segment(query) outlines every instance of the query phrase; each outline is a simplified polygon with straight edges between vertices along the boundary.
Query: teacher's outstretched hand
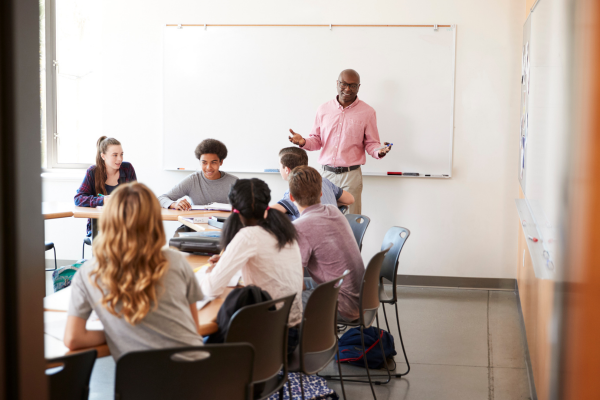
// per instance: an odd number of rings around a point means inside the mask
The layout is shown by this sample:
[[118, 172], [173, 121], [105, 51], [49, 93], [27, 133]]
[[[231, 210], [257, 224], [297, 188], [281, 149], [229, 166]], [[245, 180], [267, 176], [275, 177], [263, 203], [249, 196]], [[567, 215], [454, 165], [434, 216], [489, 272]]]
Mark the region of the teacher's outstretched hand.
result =
[[289, 141], [294, 144], [296, 145], [303, 146], [306, 142], [306, 141], [300, 134], [296, 133], [291, 129], [290, 130], [291, 136], [289, 136]]

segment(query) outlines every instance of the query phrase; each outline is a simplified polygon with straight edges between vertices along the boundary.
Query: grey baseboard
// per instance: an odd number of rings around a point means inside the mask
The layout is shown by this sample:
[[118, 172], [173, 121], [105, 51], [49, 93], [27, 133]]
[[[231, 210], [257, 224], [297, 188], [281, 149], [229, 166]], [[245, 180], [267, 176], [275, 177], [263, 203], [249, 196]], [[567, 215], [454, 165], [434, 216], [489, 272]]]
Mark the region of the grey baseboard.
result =
[[517, 305], [520, 321], [521, 332], [522, 340], [524, 344], [525, 354], [525, 358], [529, 383], [531, 400], [538, 400], [534, 379], [531, 361], [527, 340], [524, 320], [518, 287], [518, 284], [515, 284], [516, 290]]
[[398, 275], [397, 285], [408, 286], [445, 287], [456, 288], [481, 289], [504, 290], [516, 291], [516, 279], [498, 278], [457, 277], [436, 276], [402, 275]]

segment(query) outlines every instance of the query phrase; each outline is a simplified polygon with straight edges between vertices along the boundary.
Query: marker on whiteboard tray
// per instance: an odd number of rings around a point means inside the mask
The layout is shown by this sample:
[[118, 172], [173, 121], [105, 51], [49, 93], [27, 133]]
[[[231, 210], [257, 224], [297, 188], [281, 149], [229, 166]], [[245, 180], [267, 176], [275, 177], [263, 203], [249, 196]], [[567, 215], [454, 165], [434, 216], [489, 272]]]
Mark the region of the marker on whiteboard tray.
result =
[[264, 169], [264, 172], [279, 172], [279, 169]]
[[534, 243], [539, 241], [538, 240], [538, 239], [529, 235], [528, 234], [528, 239], [532, 240]]
[[185, 168], [177, 168], [177, 170], [185, 170]]
[[415, 172], [404, 172], [403, 175], [406, 176], [420, 176], [420, 174]]
[[401, 172], [392, 172], [388, 171], [387, 174], [388, 175], [403, 175], [403, 173]]

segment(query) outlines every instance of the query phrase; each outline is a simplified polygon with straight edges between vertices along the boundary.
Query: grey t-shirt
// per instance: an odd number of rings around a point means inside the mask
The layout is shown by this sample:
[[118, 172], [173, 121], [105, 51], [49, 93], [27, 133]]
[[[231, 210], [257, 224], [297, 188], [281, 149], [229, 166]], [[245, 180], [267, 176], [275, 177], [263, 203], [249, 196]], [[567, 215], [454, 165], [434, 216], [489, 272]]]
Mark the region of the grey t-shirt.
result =
[[205, 177], [202, 171], [200, 171], [190, 175], [170, 190], [169, 192], [158, 197], [161, 207], [168, 208], [172, 203], [185, 196], [189, 196], [194, 205], [204, 205], [215, 202], [222, 203], [229, 203], [228, 196], [230, 188], [238, 179], [236, 176], [220, 171], [221, 177], [215, 180], [210, 180]]
[[163, 252], [168, 262], [168, 269], [157, 289], [158, 307], [150, 311], [141, 322], [134, 326], [128, 323], [124, 318], [120, 318], [112, 314], [101, 305], [102, 293], [89, 279], [90, 273], [96, 268], [97, 264], [94, 259], [85, 263], [76, 274], [71, 285], [72, 291], [68, 314], [87, 320], [93, 309], [97, 314], [104, 327], [108, 346], [115, 360], [127, 352], [154, 349], [203, 345], [202, 337], [198, 333], [190, 309], [190, 305], [203, 298], [201, 290], [190, 266], [180, 253], [165, 248]]

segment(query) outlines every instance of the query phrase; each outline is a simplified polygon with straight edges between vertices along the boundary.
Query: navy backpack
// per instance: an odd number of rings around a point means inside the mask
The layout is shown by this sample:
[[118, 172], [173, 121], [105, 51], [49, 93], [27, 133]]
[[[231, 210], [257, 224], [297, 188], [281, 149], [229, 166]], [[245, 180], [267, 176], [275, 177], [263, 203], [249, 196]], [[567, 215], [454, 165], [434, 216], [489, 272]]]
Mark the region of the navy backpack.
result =
[[[375, 369], [384, 368], [386, 359], [391, 358], [397, 354], [395, 349], [393, 336], [390, 333], [373, 326], [364, 330], [364, 335], [365, 347], [367, 355], [367, 362], [369, 369]], [[352, 365], [364, 367], [364, 364], [360, 332], [359, 328], [351, 328], [339, 340], [339, 347], [341, 355], [340, 362], [347, 362]], [[379, 343], [380, 339], [382, 341], [385, 357], [381, 354], [381, 347]]]

